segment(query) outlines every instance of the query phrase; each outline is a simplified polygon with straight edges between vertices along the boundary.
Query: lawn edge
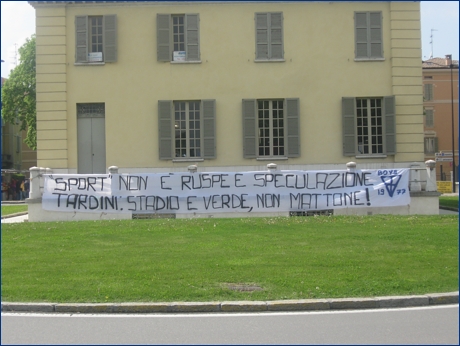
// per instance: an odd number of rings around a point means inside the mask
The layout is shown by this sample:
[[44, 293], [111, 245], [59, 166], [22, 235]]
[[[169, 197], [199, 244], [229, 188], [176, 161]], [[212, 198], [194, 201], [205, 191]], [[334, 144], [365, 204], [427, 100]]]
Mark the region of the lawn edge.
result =
[[291, 311], [318, 311], [339, 310], [417, 307], [452, 304], [458, 304], [459, 291], [444, 293], [434, 293], [422, 295], [391, 296], [356, 298], [314, 299], [292, 300], [258, 301], [238, 301], [204, 302], [124, 303], [36, 303], [2, 302], [2, 312], [71, 313], [189, 313], [205, 313], [214, 312], [231, 313]]

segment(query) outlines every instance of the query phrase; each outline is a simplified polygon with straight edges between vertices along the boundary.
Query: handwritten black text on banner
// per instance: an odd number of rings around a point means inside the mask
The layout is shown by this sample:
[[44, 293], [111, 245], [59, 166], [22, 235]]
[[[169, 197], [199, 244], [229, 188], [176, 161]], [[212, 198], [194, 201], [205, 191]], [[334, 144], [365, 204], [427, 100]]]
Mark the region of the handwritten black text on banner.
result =
[[62, 211], [122, 213], [127, 212], [143, 213], [200, 213], [308, 211], [329, 209], [398, 206], [410, 204], [409, 183], [409, 169], [393, 169], [388, 170], [326, 171], [280, 171], [272, 172], [258, 171], [238, 173], [230, 172], [196, 173], [168, 173], [93, 175], [46, 175], [43, 199], [43, 208], [47, 210]]

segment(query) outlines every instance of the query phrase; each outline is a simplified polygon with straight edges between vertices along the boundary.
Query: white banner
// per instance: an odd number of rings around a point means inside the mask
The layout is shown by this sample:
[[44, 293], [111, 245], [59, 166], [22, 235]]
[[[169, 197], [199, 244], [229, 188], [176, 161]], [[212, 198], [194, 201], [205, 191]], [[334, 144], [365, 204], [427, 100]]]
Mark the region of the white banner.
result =
[[45, 175], [44, 193], [42, 203], [43, 209], [52, 211], [124, 213], [211, 213], [234, 212], [281, 212], [285, 211], [300, 212], [330, 209], [401, 206], [410, 204], [409, 181], [409, 169], [393, 169], [387, 170], [325, 171], [259, 171], [236, 173], [232, 172], [184, 173], [113, 174], [67, 175]]

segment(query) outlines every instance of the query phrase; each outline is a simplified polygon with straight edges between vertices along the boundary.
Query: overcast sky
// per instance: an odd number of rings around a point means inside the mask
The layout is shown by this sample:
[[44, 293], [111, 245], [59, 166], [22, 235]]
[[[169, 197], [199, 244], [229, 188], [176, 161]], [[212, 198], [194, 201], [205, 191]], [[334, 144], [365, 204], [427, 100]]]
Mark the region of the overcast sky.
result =
[[[459, 1], [421, 1], [422, 56], [424, 60], [429, 59], [433, 49], [434, 57], [443, 57], [447, 54], [452, 54], [454, 60], [459, 60]], [[2, 63], [1, 72], [1, 77], [8, 77], [11, 69], [15, 67], [15, 63], [19, 61], [19, 56], [15, 53], [19, 47], [23, 45], [26, 39], [35, 33], [35, 9], [25, 1], [1, 1], [1, 59], [6, 61]]]

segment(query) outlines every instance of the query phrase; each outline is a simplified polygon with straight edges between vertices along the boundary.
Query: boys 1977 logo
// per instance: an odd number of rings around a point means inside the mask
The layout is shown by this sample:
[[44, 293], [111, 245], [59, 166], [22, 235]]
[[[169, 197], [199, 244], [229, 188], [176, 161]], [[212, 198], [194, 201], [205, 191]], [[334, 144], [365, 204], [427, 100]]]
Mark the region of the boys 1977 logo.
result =
[[[397, 187], [401, 179], [401, 174], [397, 172], [399, 171], [397, 170], [378, 170], [377, 174], [379, 175], [381, 179], [384, 184], [385, 188], [391, 198], [396, 193], [397, 195], [401, 195], [406, 193], [406, 189], [397, 189]], [[378, 191], [378, 195], [383, 195], [385, 194], [385, 190], [383, 189], [379, 189]]]

